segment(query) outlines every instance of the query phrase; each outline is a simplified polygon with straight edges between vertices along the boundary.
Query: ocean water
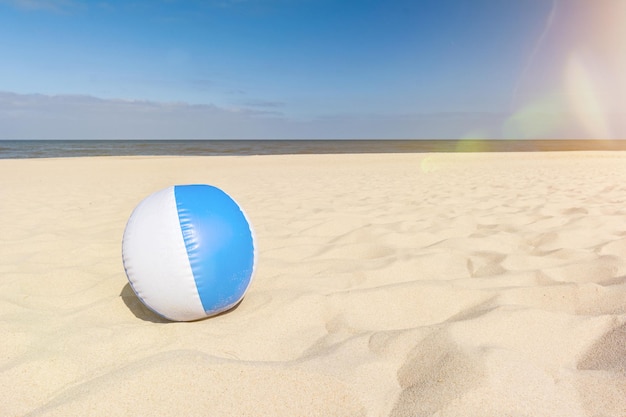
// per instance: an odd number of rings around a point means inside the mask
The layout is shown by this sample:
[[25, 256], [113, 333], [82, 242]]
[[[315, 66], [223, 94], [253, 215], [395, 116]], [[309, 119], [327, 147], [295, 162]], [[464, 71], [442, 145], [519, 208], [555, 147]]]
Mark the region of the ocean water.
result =
[[599, 150], [626, 150], [626, 140], [442, 140], [0, 140], [0, 159], [45, 158], [94, 156], [147, 156], [151, 155], [188, 156], [215, 155], [261, 155], [359, 153], [412, 153], [451, 152], [512, 152]]

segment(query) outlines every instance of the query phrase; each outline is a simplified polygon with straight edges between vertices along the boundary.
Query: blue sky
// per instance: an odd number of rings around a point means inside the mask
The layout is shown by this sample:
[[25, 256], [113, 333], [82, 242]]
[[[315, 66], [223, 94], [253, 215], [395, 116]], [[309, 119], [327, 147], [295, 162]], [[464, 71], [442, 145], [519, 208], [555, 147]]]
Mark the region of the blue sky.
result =
[[[577, 44], [567, 45], [567, 29], [589, 3], [584, 0], [451, 0], [159, 0], [95, 1], [59, 0], [0, 0], [0, 139], [23, 138], [459, 138], [615, 136], [615, 113], [604, 109], [603, 122], [613, 131], [572, 122], [581, 117], [562, 84], [567, 51], [576, 50]], [[609, 72], [622, 62], [620, 53], [611, 53], [615, 59], [595, 66], [606, 65]], [[620, 0], [597, 0], [608, 8], [619, 7]], [[590, 81], [588, 64], [576, 75]], [[595, 101], [601, 101], [590, 86]]]

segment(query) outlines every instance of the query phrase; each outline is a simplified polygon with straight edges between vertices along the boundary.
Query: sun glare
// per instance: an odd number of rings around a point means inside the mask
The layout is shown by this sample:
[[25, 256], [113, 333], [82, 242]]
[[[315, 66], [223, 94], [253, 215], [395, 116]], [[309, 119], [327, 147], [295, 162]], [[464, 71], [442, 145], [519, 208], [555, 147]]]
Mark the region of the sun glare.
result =
[[572, 54], [566, 66], [565, 82], [568, 100], [572, 112], [586, 134], [593, 138], [604, 139], [612, 138], [608, 118], [608, 113], [601, 95], [592, 75], [578, 55]]
[[624, 114], [626, 107], [626, 0], [598, 0], [593, 2], [584, 0], [555, 0], [549, 18], [519, 83], [520, 87], [514, 94], [521, 97], [503, 127], [503, 136], [507, 138], [552, 138], [619, 139], [626, 137], [626, 118]]

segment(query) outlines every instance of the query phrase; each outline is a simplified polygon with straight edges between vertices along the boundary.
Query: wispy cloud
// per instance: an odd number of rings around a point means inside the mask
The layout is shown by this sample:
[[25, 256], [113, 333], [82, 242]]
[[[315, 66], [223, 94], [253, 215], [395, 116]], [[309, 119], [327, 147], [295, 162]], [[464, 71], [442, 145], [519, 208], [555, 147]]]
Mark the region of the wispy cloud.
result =
[[69, 10], [79, 6], [79, 3], [73, 0], [0, 0], [0, 4], [6, 4], [23, 10], [36, 11], [53, 11], [60, 12]]
[[243, 103], [246, 106], [254, 107], [267, 108], [278, 108], [283, 107], [287, 104], [286, 103], [278, 101], [260, 100], [249, 100]]
[[253, 137], [255, 132], [262, 134], [277, 121], [268, 121], [268, 112], [248, 109], [229, 109], [211, 105], [198, 105], [186, 103], [168, 103], [148, 101], [113, 99], [103, 99], [90, 96], [72, 95], [60, 95], [18, 94], [7, 92], [0, 92], [0, 139], [45, 138], [53, 139], [106, 138], [130, 139], [137, 138], [222, 138]]
[[182, 102], [164, 102], [116, 99], [105, 99], [83, 95], [49, 95], [0, 92], [0, 139], [290, 139], [386, 139], [458, 139], [471, 137], [524, 139], [529, 138], [588, 138], [572, 114], [546, 114], [542, 116], [559, 121], [559, 129], [541, 132], [541, 137], [528, 133], [519, 117], [513, 119], [506, 113], [455, 112], [388, 114], [335, 114], [307, 119], [293, 119], [276, 112], [284, 103], [258, 100], [255, 107], [228, 108], [209, 104], [193, 104]]

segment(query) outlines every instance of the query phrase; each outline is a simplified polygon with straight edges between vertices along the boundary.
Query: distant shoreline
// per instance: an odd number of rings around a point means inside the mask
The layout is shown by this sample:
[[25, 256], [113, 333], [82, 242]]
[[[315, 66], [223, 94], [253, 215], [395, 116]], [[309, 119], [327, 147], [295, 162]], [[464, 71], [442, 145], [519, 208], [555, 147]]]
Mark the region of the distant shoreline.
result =
[[356, 154], [379, 153], [488, 152], [538, 152], [561, 151], [626, 151], [626, 140], [566, 140], [562, 139], [542, 140], [476, 140], [472, 139], [454, 140], [319, 140], [0, 140], [0, 159], [44, 158], [98, 156], [172, 156], [267, 155], [310, 154]]

